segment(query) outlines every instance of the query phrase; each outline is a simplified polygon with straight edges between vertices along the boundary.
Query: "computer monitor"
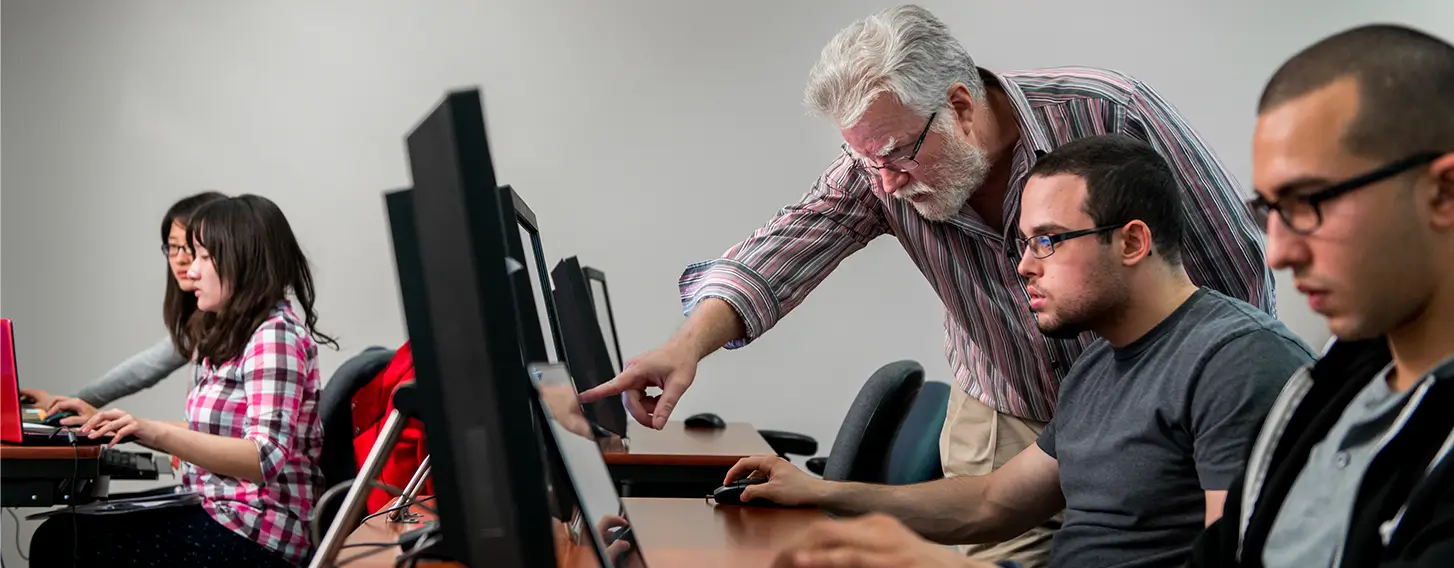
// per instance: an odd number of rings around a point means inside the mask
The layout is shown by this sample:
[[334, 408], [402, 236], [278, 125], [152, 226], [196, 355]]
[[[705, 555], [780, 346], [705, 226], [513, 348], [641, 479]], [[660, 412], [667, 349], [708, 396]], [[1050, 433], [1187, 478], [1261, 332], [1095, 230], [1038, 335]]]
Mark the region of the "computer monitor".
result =
[[507, 231], [506, 237], [511, 257], [521, 262], [526, 269], [512, 278], [515, 289], [521, 293], [515, 297], [522, 322], [539, 323], [522, 327], [522, 343], [525, 347], [527, 362], [561, 361], [562, 345], [555, 306], [550, 297], [551, 287], [537, 217], [520, 194], [509, 185], [500, 187], [500, 200], [507, 219], [514, 218], [517, 230]]
[[604, 314], [605, 318], [600, 324], [602, 328], [609, 336], [607, 340], [613, 348], [613, 368], [618, 373], [624, 370], [624, 361], [606, 279], [604, 272], [598, 269], [588, 266], [583, 266], [583, 270], [588, 283], [598, 319]]
[[630, 530], [630, 521], [598, 444], [584, 415], [572, 379], [565, 366], [558, 363], [531, 364], [530, 372], [538, 397], [538, 407], [547, 425], [548, 442], [560, 452], [570, 485], [575, 492], [579, 505], [577, 521], [567, 526], [573, 542], [594, 546], [600, 566], [611, 568], [622, 566], [645, 566], [636, 540]]
[[[555, 284], [554, 297], [558, 308], [566, 355], [565, 360], [576, 388], [581, 391], [593, 388], [611, 379], [616, 375], [597, 318], [585, 274], [577, 257], [568, 257], [558, 262], [551, 274]], [[611, 397], [587, 404], [584, 411], [590, 420], [618, 436], [626, 437], [627, 415], [621, 397]]]
[[537, 437], [517, 435], [534, 428], [533, 389], [522, 361], [515, 310], [507, 268], [506, 219], [499, 202], [478, 90], [452, 91], [406, 138], [414, 189], [392, 192], [386, 196], [400, 288], [414, 358], [419, 418], [425, 423], [444, 555], [472, 566], [534, 567], [555, 565], [541, 449]]

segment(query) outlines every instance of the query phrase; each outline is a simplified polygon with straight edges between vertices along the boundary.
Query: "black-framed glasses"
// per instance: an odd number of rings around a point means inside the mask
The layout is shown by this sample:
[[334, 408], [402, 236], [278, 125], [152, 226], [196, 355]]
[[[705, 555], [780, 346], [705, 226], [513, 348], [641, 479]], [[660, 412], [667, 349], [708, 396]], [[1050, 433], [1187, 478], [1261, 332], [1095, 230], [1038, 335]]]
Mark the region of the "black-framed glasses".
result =
[[[864, 166], [876, 170], [888, 170], [903, 173], [908, 173], [916, 169], [919, 165], [915, 159], [930, 130], [938, 111], [930, 114], [928, 121], [913, 146], [911, 152], [906, 156], [895, 158], [891, 158], [882, 165], [871, 164], [865, 160], [861, 160]], [[853, 152], [846, 142], [841, 147], [852, 156]]]
[[191, 251], [184, 245], [162, 244], [160, 250], [169, 258], [175, 257], [185, 252], [190, 253]]
[[1268, 201], [1260, 195], [1248, 200], [1247, 205], [1259, 227], [1265, 232], [1270, 221], [1271, 213], [1275, 211], [1286, 227], [1295, 233], [1305, 235], [1315, 232], [1322, 222], [1321, 204], [1352, 191], [1368, 186], [1430, 162], [1443, 154], [1436, 152], [1426, 152], [1409, 156], [1395, 161], [1368, 172], [1305, 195], [1284, 196], [1275, 202]]
[[1018, 246], [1020, 251], [1028, 251], [1034, 258], [1043, 259], [1049, 257], [1054, 253], [1057, 244], [1069, 240], [1081, 237], [1120, 229], [1125, 224], [1104, 226], [1088, 229], [1071, 231], [1059, 234], [1047, 235], [1039, 235], [1031, 237], [1017, 239]]

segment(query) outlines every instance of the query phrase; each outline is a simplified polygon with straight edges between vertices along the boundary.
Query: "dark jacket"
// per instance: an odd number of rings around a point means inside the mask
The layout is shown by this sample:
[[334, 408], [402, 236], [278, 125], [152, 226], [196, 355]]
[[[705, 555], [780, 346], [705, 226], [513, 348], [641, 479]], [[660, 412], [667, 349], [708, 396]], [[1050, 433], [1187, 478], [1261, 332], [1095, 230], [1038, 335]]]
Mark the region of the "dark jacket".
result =
[[[1454, 437], [1454, 363], [1446, 362], [1429, 378], [1416, 384], [1405, 409], [1391, 427], [1394, 434], [1370, 463], [1357, 495], [1339, 567], [1454, 567], [1454, 458], [1448, 458]], [[1230, 487], [1222, 518], [1207, 529], [1194, 545], [1191, 567], [1261, 567], [1264, 546], [1275, 518], [1314, 445], [1321, 442], [1359, 391], [1393, 360], [1385, 338], [1334, 344], [1320, 360], [1291, 378], [1271, 410], [1249, 456], [1246, 473]]]

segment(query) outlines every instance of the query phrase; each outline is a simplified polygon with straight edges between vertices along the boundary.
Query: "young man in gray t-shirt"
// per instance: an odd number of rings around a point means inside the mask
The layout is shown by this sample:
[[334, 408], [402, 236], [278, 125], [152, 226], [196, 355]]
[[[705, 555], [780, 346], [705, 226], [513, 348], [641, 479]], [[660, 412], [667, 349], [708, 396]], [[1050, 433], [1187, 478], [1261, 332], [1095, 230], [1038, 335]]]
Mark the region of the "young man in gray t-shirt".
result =
[[980, 543], [1007, 539], [1065, 510], [1065, 521], [1053, 543], [1049, 566], [1165, 566], [1183, 562], [1202, 527], [1219, 517], [1232, 478], [1243, 469], [1248, 441], [1286, 380], [1313, 357], [1311, 351], [1277, 320], [1248, 304], [1193, 285], [1180, 261], [1183, 202], [1165, 160], [1146, 143], [1122, 135], [1086, 137], [1039, 158], [1021, 197], [1020, 241], [1007, 247], [1021, 255], [1019, 270], [1026, 280], [1025, 293], [1041, 333], [1055, 338], [1093, 332], [1102, 337], [1083, 354], [1062, 384], [1056, 416], [1037, 441], [992, 474], [901, 486], [829, 482], [813, 478], [777, 457], [745, 458], [728, 473], [728, 482], [756, 471], [770, 480], [744, 490], [743, 499], [812, 505], [840, 514], [888, 513], [845, 522], [829, 521], [813, 529], [782, 553], [783, 565], [813, 565], [813, 561], [851, 558], [870, 566], [942, 565], [988, 566], [921, 539], [947, 543]]

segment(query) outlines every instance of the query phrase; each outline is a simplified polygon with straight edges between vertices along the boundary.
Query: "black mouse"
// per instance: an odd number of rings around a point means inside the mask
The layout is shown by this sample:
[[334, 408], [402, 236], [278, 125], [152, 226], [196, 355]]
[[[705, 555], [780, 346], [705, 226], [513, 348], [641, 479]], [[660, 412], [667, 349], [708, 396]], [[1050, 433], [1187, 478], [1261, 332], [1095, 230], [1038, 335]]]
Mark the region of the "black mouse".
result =
[[717, 429], [723, 429], [726, 425], [725, 421], [718, 415], [711, 413], [700, 413], [688, 417], [685, 421], [685, 427], [690, 428]]
[[769, 478], [763, 477], [747, 477], [729, 483], [714, 490], [711, 496], [717, 504], [740, 505], [749, 505], [767, 504], [765, 500], [757, 499], [744, 503], [741, 499], [742, 492], [749, 486], [767, 482]]
[[66, 418], [76, 416], [76, 414], [70, 411], [61, 411], [48, 416], [41, 422], [43, 425], [55, 427], [62, 427], [61, 421]]

